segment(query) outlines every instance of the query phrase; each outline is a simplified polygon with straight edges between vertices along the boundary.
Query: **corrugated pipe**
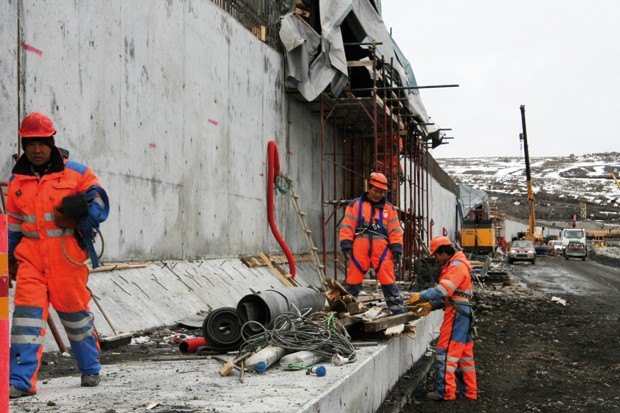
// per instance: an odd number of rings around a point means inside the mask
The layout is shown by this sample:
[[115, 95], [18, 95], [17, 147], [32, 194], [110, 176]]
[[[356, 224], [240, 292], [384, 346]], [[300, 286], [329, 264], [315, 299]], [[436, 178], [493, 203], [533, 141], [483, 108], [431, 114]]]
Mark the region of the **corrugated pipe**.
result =
[[292, 279], [296, 274], [296, 268], [294, 258], [289, 248], [285, 242], [276, 225], [275, 220], [274, 194], [275, 178], [281, 173], [278, 149], [275, 141], [270, 141], [268, 144], [268, 179], [267, 196], [268, 218], [269, 225], [272, 232], [287, 258], [289, 265]]
[[[325, 298], [324, 294], [313, 289], [305, 287], [295, 287], [261, 291], [254, 294], [247, 295], [240, 300], [237, 306], [237, 312], [242, 322], [255, 321], [267, 327], [271, 326], [276, 317], [280, 314], [293, 311], [305, 309], [311, 309], [311, 313], [321, 310], [325, 304]], [[249, 324], [245, 327], [253, 333], [262, 331], [260, 327], [254, 324]]]

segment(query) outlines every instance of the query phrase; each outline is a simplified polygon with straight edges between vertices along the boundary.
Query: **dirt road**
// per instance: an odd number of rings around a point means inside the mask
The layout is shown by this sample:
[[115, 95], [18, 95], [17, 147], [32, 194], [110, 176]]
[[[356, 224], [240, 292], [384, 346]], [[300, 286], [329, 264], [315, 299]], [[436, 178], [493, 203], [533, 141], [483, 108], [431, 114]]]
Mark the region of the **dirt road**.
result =
[[[515, 277], [528, 284], [497, 285], [479, 294], [478, 313], [480, 337], [476, 344], [476, 360], [479, 377], [480, 397], [478, 401], [435, 402], [424, 399], [424, 394], [432, 388], [432, 371], [422, 385], [414, 388], [406, 382], [417, 375], [414, 370], [403, 380], [384, 406], [383, 411], [424, 412], [505, 412], [620, 412], [620, 300], [620, 269], [606, 266], [590, 261], [567, 261], [557, 256], [538, 260], [538, 265], [520, 264], [514, 266]], [[552, 295], [566, 300], [567, 306], [551, 302]], [[401, 403], [407, 396], [411, 396], [408, 404], [400, 408]]]

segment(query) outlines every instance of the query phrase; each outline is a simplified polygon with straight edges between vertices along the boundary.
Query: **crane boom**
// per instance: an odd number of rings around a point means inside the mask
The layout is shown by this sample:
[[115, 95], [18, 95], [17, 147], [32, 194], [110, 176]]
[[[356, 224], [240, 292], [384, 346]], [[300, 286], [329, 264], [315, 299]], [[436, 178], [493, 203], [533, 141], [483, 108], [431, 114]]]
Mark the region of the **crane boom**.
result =
[[532, 185], [528, 144], [527, 137], [525, 113], [525, 105], [521, 105], [520, 108], [522, 124], [522, 129], [523, 131], [520, 137], [523, 141], [524, 145], [524, 152], [526, 167], [526, 177], [529, 205], [529, 218], [528, 216], [529, 226], [528, 231], [525, 238], [529, 240], [534, 240], [535, 224], [535, 200]]

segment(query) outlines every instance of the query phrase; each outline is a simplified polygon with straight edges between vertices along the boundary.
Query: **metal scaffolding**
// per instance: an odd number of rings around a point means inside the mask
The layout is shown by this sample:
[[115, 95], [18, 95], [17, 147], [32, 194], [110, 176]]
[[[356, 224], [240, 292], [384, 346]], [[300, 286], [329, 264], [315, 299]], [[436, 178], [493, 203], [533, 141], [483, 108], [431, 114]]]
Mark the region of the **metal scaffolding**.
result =
[[[370, 67], [372, 88], [352, 88], [350, 82], [339, 97], [334, 97], [325, 92], [320, 96], [321, 132], [320, 140], [321, 146], [322, 257], [324, 265], [333, 260], [333, 274], [326, 274], [336, 279], [344, 277], [344, 265], [338, 254], [338, 231], [340, 222], [344, 216], [344, 210], [351, 200], [361, 195], [367, 188], [367, 178], [372, 171], [384, 173], [390, 183], [387, 199], [398, 209], [404, 232], [404, 252], [405, 262], [397, 280], [414, 280], [413, 259], [425, 254], [430, 239], [429, 158], [428, 142], [424, 137], [421, 123], [417, 122], [403, 103], [409, 88], [400, 87], [396, 82], [390, 67], [377, 53], [376, 42], [368, 45], [370, 60], [348, 61], [348, 67]], [[328, 250], [330, 243], [334, 249], [331, 254]]]

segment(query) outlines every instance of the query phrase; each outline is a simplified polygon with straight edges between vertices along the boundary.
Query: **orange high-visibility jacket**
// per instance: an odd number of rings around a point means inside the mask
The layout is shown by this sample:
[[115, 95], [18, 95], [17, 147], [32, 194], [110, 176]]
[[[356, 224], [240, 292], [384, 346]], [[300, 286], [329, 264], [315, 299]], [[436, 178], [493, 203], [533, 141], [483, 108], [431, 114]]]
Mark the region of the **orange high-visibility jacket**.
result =
[[350, 247], [356, 236], [364, 236], [371, 231], [374, 240], [383, 239], [391, 248], [393, 252], [402, 252], [403, 233], [397, 211], [393, 205], [388, 202], [382, 201], [373, 205], [364, 195], [350, 202], [345, 211], [345, 215], [341, 225], [340, 238], [341, 247]]

